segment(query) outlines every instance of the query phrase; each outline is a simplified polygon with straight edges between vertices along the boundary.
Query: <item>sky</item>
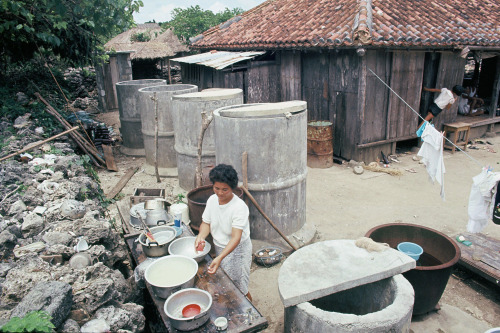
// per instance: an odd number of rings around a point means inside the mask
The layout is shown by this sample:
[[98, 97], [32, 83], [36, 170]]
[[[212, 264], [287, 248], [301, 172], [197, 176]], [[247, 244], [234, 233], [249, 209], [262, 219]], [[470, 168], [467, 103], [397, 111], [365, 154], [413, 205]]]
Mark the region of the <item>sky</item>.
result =
[[182, 8], [184, 9], [189, 7], [198, 5], [205, 10], [210, 10], [215, 13], [219, 12], [225, 9], [226, 7], [231, 9], [239, 7], [246, 11], [256, 6], [265, 0], [186, 0], [143, 0], [144, 6], [140, 8], [139, 12], [133, 14], [135, 22], [139, 24], [154, 20], [157, 22], [165, 22], [171, 20], [171, 13], [174, 8]]

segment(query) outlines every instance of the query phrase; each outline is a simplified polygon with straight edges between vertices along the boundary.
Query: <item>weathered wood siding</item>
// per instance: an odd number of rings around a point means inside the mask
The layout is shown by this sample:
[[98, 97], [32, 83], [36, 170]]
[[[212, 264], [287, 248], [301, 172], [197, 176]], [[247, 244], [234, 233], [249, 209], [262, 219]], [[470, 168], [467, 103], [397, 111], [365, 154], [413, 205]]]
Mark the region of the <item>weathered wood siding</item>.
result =
[[421, 95], [425, 54], [420, 52], [395, 51], [392, 56], [391, 81], [391, 87], [416, 113], [409, 108], [401, 99], [391, 92], [389, 96], [388, 117], [386, 139], [405, 137], [415, 135], [420, 119], [418, 116], [420, 99]]
[[246, 103], [268, 103], [281, 101], [281, 92], [280, 65], [273, 61], [263, 63], [261, 62], [252, 62], [250, 67], [247, 71], [247, 78], [246, 82], [247, 90], [247, 98]]
[[280, 75], [281, 83], [281, 101], [301, 100], [302, 96], [301, 85], [301, 52], [283, 51], [281, 54]]
[[[358, 112], [358, 96], [360, 59], [354, 51], [341, 51], [329, 53], [329, 68], [324, 72], [328, 74], [329, 79], [328, 83], [329, 111], [326, 117], [318, 119], [332, 121], [334, 125], [334, 137], [333, 146], [335, 155], [344, 157], [348, 159], [355, 155], [359, 134], [359, 126], [360, 120]], [[309, 104], [309, 100], [305, 99]]]
[[[459, 57], [456, 53], [448, 52], [442, 52], [436, 80], [436, 88], [441, 88], [445, 87], [451, 90], [454, 85], [461, 85], [463, 80], [465, 68], [466, 59]], [[455, 122], [457, 117], [458, 102], [455, 102], [450, 109], [445, 109], [436, 117], [432, 120], [436, 129], [442, 129], [442, 124]], [[434, 98], [438, 97], [438, 93], [434, 93]]]
[[330, 120], [328, 87], [329, 85], [329, 53], [305, 53], [302, 58], [302, 99], [307, 101], [308, 113], [308, 120]]

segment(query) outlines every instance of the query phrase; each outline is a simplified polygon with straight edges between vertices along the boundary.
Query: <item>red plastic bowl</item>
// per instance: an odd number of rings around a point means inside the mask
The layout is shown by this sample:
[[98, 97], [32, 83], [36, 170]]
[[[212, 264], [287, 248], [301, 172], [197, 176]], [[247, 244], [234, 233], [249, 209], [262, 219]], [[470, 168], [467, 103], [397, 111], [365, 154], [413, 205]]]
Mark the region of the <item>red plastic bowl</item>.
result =
[[188, 318], [196, 316], [196, 315], [200, 314], [201, 310], [201, 307], [197, 304], [188, 304], [182, 309], [182, 313], [183, 317]]

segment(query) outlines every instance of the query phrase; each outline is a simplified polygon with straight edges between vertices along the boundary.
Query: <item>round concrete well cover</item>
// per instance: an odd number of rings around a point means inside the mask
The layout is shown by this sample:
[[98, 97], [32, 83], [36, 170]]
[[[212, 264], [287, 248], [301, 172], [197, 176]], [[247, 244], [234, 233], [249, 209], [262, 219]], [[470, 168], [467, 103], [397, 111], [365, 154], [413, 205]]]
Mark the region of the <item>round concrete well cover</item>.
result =
[[330, 240], [312, 244], [302, 248], [295, 252], [285, 261], [280, 269], [278, 281], [280, 296], [285, 307], [289, 307], [362, 285], [385, 279], [412, 269], [416, 266], [416, 261], [399, 251], [389, 248], [381, 252], [369, 252], [362, 248], [357, 247], [354, 240]]

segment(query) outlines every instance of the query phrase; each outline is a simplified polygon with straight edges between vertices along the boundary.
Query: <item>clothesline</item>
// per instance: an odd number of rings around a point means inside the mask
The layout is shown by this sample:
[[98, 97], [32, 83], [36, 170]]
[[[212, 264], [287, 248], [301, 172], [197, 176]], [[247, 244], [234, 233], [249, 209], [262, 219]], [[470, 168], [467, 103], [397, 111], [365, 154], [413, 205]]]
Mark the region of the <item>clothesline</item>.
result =
[[[385, 82], [373, 71], [369, 68], [367, 67], [368, 70], [388, 88], [393, 93], [403, 102], [420, 118], [424, 121], [426, 120], [415, 110], [400, 96]], [[466, 152], [456, 145], [450, 140], [445, 136], [443, 136], [443, 138], [453, 145], [457, 149], [468, 157], [474, 162], [480, 166], [483, 167], [483, 165], [477, 160], [468, 154]], [[488, 170], [492, 170], [489, 167]]]

